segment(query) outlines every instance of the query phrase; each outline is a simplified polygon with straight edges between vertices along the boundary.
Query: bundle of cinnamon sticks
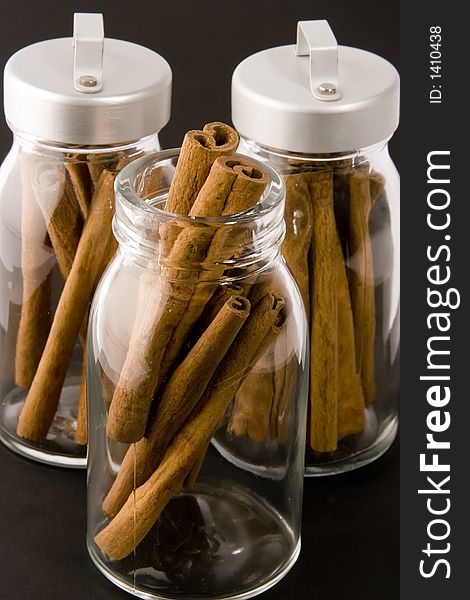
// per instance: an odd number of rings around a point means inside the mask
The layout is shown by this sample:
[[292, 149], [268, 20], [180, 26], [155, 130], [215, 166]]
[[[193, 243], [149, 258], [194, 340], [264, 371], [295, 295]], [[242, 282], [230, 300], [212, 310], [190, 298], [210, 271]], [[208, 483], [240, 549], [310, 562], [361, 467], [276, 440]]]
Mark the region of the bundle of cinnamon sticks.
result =
[[[127, 354], [111, 399], [106, 426], [107, 436], [112, 440], [130, 444], [119, 470], [104, 498], [102, 509], [109, 521], [95, 536], [95, 543], [109, 557], [118, 560], [128, 556], [147, 535], [172, 497], [196, 481], [210, 441], [241, 385], [250, 372], [269, 352], [285, 328], [286, 308], [284, 299], [273, 287], [262, 285], [240, 286], [220, 281], [230, 260], [235, 256], [248, 231], [242, 226], [212, 226], [176, 218], [160, 227], [160, 254], [150, 261], [140, 279], [137, 317], [130, 338]], [[190, 131], [185, 136], [166, 204], [166, 210], [180, 216], [209, 217], [234, 215], [252, 208], [259, 202], [268, 182], [267, 173], [257, 164], [235, 153], [239, 138], [233, 129], [222, 123], [210, 123], [201, 130]]]
[[[83, 353], [83, 368], [75, 438], [78, 444], [86, 444], [86, 380], [85, 376], [87, 323], [90, 303], [96, 286], [102, 273], [115, 252], [117, 244], [112, 234], [111, 222], [114, 211], [114, 174], [130, 159], [121, 152], [112, 154], [71, 154], [62, 161], [33, 154], [23, 154], [21, 165], [22, 187], [22, 221], [21, 225], [23, 297], [16, 344], [15, 379], [17, 386], [29, 390], [18, 421], [17, 435], [32, 441], [40, 442], [45, 439], [53, 421], [60, 399], [62, 389], [76, 343], [80, 341]], [[64, 283], [55, 311], [53, 306], [57, 300], [51, 289], [52, 270], [56, 262]], [[42, 256], [48, 250], [48, 261]]]
[[[354, 167], [349, 161], [333, 161], [294, 165], [286, 177], [286, 235], [282, 248], [284, 257], [299, 287], [309, 317], [311, 346], [309, 425], [308, 441], [312, 450], [319, 453], [335, 452], [341, 438], [362, 432], [365, 426], [366, 408], [375, 398], [374, 348], [375, 336], [375, 304], [374, 269], [369, 227], [369, 214], [374, 203], [384, 190], [384, 177], [371, 171], [367, 162]], [[238, 392], [230, 426], [233, 434], [257, 441], [280, 438], [276, 382], [269, 374], [268, 368], [248, 377]], [[245, 401], [255, 393], [264, 400], [256, 404]], [[289, 383], [292, 378], [286, 370], [283, 377]]]

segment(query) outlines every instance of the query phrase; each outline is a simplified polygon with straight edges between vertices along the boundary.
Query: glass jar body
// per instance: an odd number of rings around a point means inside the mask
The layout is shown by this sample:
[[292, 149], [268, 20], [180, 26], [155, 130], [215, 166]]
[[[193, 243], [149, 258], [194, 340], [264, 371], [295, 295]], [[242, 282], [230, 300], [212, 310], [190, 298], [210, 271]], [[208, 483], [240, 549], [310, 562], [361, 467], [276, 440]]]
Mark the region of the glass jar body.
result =
[[[20, 454], [38, 461], [59, 466], [86, 468], [86, 386], [83, 351], [86, 341], [89, 305], [100, 276], [115, 251], [116, 245], [113, 241], [110, 220], [103, 217], [101, 236], [97, 232], [100, 224], [94, 215], [95, 228], [84, 237], [85, 224], [97, 205], [95, 196], [106, 193], [112, 203], [112, 183], [116, 172], [126, 163], [159, 147], [158, 135], [112, 147], [61, 147], [53, 143], [33, 139], [15, 132], [13, 145], [0, 170], [0, 305], [0, 366], [0, 439], [6, 446]], [[90, 255], [94, 255], [95, 261], [86, 261]]]
[[241, 151], [275, 168], [286, 182], [286, 235], [283, 245], [283, 253], [301, 291], [307, 311], [310, 334], [310, 395], [306, 451], [306, 475], [327, 475], [351, 470], [375, 460], [387, 450], [395, 438], [398, 421], [399, 369], [399, 241], [399, 175], [389, 155], [386, 141], [370, 148], [335, 154], [301, 154], [265, 147], [245, 138], [240, 145]]
[[[289, 570], [299, 554], [307, 383], [307, 336], [305, 315], [298, 290], [275, 244], [267, 251], [263, 219], [270, 221], [269, 214], [239, 222], [235, 216], [223, 223], [182, 220], [159, 222], [160, 216], [148, 212], [140, 219], [134, 206], [123, 207], [118, 192], [115, 230], [121, 244], [94, 297], [88, 351], [89, 413], [88, 522], [87, 544], [91, 556], [98, 568], [118, 586], [142, 598], [247, 598], [269, 588]], [[145, 348], [155, 329], [181, 302], [186, 303], [181, 319], [190, 313], [188, 298], [205, 300], [177, 357], [156, 386], [144, 437], [135, 443], [116, 442], [109, 434], [110, 411], [126, 376], [133, 384], [143, 375], [165, 363], [169, 346], [178, 338], [174, 328], [161, 362], [152, 364]], [[188, 263], [163, 266], [159, 243], [163, 226], [181, 228], [180, 237], [198, 230], [212, 238], [224, 229], [224, 241], [243, 231], [252, 261], [246, 256], [197, 267]], [[134, 173], [135, 182], [158, 181], [158, 189], [168, 189], [176, 158], [161, 159], [162, 153]], [[267, 442], [263, 432], [258, 444], [241, 449], [233, 429], [243, 424], [259, 432], [273, 428], [277, 437]], [[267, 338], [263, 330], [253, 329], [262, 307], [280, 303], [282, 317]], [[223, 315], [227, 309], [244, 312], [242, 328], [225, 335]], [[284, 394], [274, 397], [274, 378], [284, 381]], [[254, 393], [264, 386], [257, 413], [253, 415]], [[128, 369], [129, 358], [140, 353], [140, 358]], [[249, 388], [249, 380], [256, 380], [256, 387]]]

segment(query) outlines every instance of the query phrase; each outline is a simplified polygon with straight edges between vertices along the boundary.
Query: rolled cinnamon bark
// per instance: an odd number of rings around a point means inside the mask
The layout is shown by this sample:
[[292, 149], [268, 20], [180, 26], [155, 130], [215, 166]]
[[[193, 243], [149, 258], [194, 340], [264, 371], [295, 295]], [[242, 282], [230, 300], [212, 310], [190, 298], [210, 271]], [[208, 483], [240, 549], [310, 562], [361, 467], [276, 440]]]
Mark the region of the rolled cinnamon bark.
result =
[[286, 192], [285, 219], [286, 223], [286, 234], [282, 246], [282, 252], [287, 264], [299, 287], [306, 310], [308, 315], [310, 310], [309, 293], [309, 277], [308, 254], [312, 236], [313, 218], [311, 200], [307, 183], [304, 174], [285, 176]]
[[191, 333], [191, 338], [198, 338], [214, 319], [227, 300], [234, 296], [244, 296], [244, 291], [241, 286], [234, 284], [221, 284], [215, 291], [205, 307], [203, 312], [195, 327], [196, 331]]
[[35, 158], [24, 157], [21, 164], [22, 196], [21, 219], [21, 255], [23, 286], [23, 299], [16, 343], [15, 374], [16, 385], [23, 388], [28, 388], [32, 382], [45, 346], [51, 323], [51, 273], [53, 265], [53, 254], [51, 250], [45, 222], [34, 193], [34, 179], [38, 164]]
[[[197, 297], [196, 311], [189, 306], [200, 275], [201, 263], [205, 260], [210, 260], [216, 248], [218, 258], [223, 252], [226, 239], [211, 227], [200, 227], [188, 226], [178, 235], [167, 261], [168, 265], [186, 265], [186, 269], [165, 267], [157, 297], [152, 274], [146, 274], [142, 279], [148, 302], [146, 312], [133, 329], [128, 351], [113, 398], [108, 416], [107, 427], [108, 436], [117, 441], [129, 443], [138, 441], [144, 435], [150, 406], [154, 393], [174, 362], [195, 323], [200, 316], [204, 307]], [[192, 216], [216, 216], [222, 214], [234, 214], [240, 206], [249, 207], [256, 204], [266, 184], [266, 176], [248, 161], [237, 158], [219, 157], [215, 163], [190, 212]], [[202, 286], [206, 303], [215, 289], [216, 285], [209, 290], [206, 286]], [[231, 249], [228, 243], [227, 252]]]
[[289, 331], [287, 327], [283, 327], [276, 341], [274, 352], [274, 359], [277, 366], [274, 377], [274, 393], [273, 404], [270, 419], [271, 437], [284, 445], [291, 437], [292, 427], [293, 423], [289, 416], [292, 409], [292, 399], [295, 398], [294, 391], [298, 381], [297, 377], [298, 373], [298, 358], [293, 354], [292, 349], [289, 343]]
[[351, 297], [355, 331], [357, 372], [361, 375], [364, 396], [366, 404], [370, 404], [375, 398], [374, 352], [375, 330], [375, 295], [373, 257], [368, 223], [371, 206], [370, 185], [368, 175], [361, 172], [353, 172], [350, 177], [350, 220], [349, 241], [350, 255], [349, 262]]
[[205, 125], [203, 130], [193, 130], [186, 133], [181, 149], [173, 179], [169, 191], [165, 209], [168, 212], [184, 216], [189, 214], [197, 197], [207, 178], [212, 165], [219, 156], [227, 156], [235, 152], [239, 142], [239, 137], [235, 130], [226, 124], [218, 122], [214, 122]]
[[383, 192], [385, 188], [385, 178], [380, 173], [376, 172], [372, 172], [369, 176], [369, 186], [370, 190], [371, 208]]
[[266, 354], [248, 374], [240, 386], [236, 394], [232, 413], [228, 428], [230, 433], [239, 437], [247, 437], [256, 443], [267, 441], [270, 437], [270, 419], [274, 396], [274, 384], [275, 372], [274, 357]]
[[334, 209], [337, 229], [344, 255], [346, 256], [348, 252], [349, 211], [349, 179], [352, 168], [349, 166], [333, 170], [334, 202]]
[[335, 262], [337, 234], [333, 203], [333, 176], [332, 171], [309, 173], [308, 181], [313, 207], [313, 237], [310, 249], [310, 260], [312, 272], [310, 297], [311, 309], [310, 321], [311, 329], [310, 414], [310, 445], [316, 452], [331, 452], [337, 449], [338, 346], [338, 292], [337, 269]]
[[58, 265], [64, 280], [69, 276], [83, 227], [83, 220], [78, 202], [66, 179], [64, 170], [53, 164], [39, 164], [35, 176], [34, 185], [35, 197], [44, 217], [49, 235], [56, 257]]
[[110, 516], [115, 515], [126, 501], [134, 486], [143, 484], [158, 465], [172, 439], [201, 397], [219, 363], [223, 358], [249, 314], [250, 304], [246, 298], [234, 296], [228, 299], [212, 322], [186, 357], [175, 371], [165, 388], [146, 436], [127, 452], [115, 481], [103, 504], [103, 512]]
[[66, 164], [66, 167], [72, 186], [76, 198], [82, 214], [83, 218], [87, 218], [92, 197], [93, 189], [93, 185], [86, 162], [80, 161], [76, 157], [72, 157]]
[[207, 453], [210, 445], [210, 439], [205, 445], [203, 451], [199, 455], [199, 457], [195, 460], [194, 464], [186, 478], [185, 478], [183, 486], [185, 490], [192, 490], [198, 478], [203, 465]]
[[270, 294], [259, 303], [245, 323], [224, 359], [214, 374], [213, 378], [200, 402], [179, 432], [168, 449], [162, 462], [150, 478], [133, 492], [117, 515], [95, 536], [95, 542], [104, 553], [113, 559], [119, 560], [129, 555], [148, 533], [171, 498], [183, 488], [186, 479], [224, 415], [238, 388], [241, 380], [255, 357], [259, 355], [263, 344], [271, 328], [275, 325], [284, 306], [283, 298]]
[[[213, 164], [218, 157], [232, 155], [235, 151], [239, 142], [238, 134], [234, 129], [224, 123], [215, 122], [204, 125], [203, 130], [193, 130], [186, 133], [183, 142], [173, 178], [170, 187], [165, 207], [166, 212], [185, 216], [189, 214], [208, 176]], [[181, 229], [177, 225], [170, 223], [162, 227], [161, 236], [162, 256], [168, 255]]]
[[4, 382], [8, 382], [8, 385], [13, 384], [15, 380], [15, 370], [16, 348], [21, 312], [21, 304], [18, 303], [18, 298], [21, 297], [22, 289], [22, 275], [20, 267], [13, 267], [13, 270], [8, 275], [3, 273], [4, 265], [0, 266], [0, 276], [9, 276], [12, 283], [9, 296], [5, 307], [6, 325], [1, 335], [0, 354], [0, 380]]
[[96, 282], [97, 275], [102, 267], [103, 258], [109, 243], [108, 238], [112, 236], [111, 223], [114, 210], [113, 175], [105, 170], [101, 177], [92, 202], [89, 216], [85, 224], [70, 274], [67, 279], [55, 313], [49, 336], [18, 422], [17, 432], [19, 436], [38, 442], [46, 436], [54, 417], [74, 346]]
[[122, 152], [109, 152], [105, 153], [100, 152], [96, 153], [91, 153], [87, 155], [87, 160], [86, 164], [91, 178], [93, 193], [97, 187], [102, 174], [104, 170], [114, 172], [117, 170], [117, 165], [124, 155]]
[[[344, 254], [348, 255], [348, 247], [350, 216], [350, 186], [349, 182], [351, 174], [361, 172], [365, 174], [369, 173], [370, 163], [366, 162], [354, 167], [350, 166], [338, 169], [334, 169], [334, 200], [336, 223]], [[376, 200], [382, 193], [385, 185], [385, 179], [379, 172], [371, 172], [369, 175], [369, 182], [372, 207]]]
[[[220, 263], [232, 257], [240, 240], [246, 231], [239, 226], [232, 230], [228, 227], [216, 230], [212, 238], [205, 257], [205, 262], [212, 268], [208, 270], [201, 270], [186, 310], [182, 315], [169, 341], [163, 357], [161, 369], [161, 378], [166, 376], [174, 365], [192, 329], [201, 316], [202, 312], [217, 287], [217, 279], [221, 277], [224, 271], [224, 266], [214, 270], [213, 266], [216, 262]], [[219, 214], [223, 216], [241, 213], [253, 207], [259, 200], [268, 182], [267, 175], [256, 166], [245, 159], [238, 157], [220, 157], [214, 164], [210, 174], [189, 214], [191, 215], [202, 214], [204, 205], [208, 205], [210, 198], [225, 197], [225, 204]], [[225, 177], [227, 184], [227, 188], [222, 190], [220, 183]], [[230, 172], [237, 174], [235, 179]]]
[[[355, 335], [353, 321], [353, 317], [347, 272], [339, 235], [337, 234], [334, 243], [334, 253], [331, 258], [333, 270], [336, 267], [337, 287], [337, 311], [338, 343], [337, 389], [338, 393], [337, 402], [337, 439], [363, 431], [365, 424], [365, 407], [361, 379], [356, 370]], [[313, 340], [314, 346], [317, 340]]]
[[77, 444], [86, 445], [87, 443], [87, 387], [86, 376], [87, 366], [86, 358], [87, 354], [86, 347], [86, 342], [83, 347], [81, 380], [80, 389], [80, 393], [77, 416], [77, 426], [75, 434], [75, 440]]

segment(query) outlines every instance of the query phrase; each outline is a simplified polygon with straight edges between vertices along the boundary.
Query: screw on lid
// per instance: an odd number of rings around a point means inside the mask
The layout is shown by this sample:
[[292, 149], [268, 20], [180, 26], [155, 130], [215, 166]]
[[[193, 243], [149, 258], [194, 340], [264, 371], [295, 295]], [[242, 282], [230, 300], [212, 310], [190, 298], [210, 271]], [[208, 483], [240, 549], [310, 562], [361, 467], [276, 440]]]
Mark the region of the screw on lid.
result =
[[327, 20], [298, 22], [297, 44], [267, 49], [245, 59], [235, 69], [232, 80], [232, 117], [234, 125], [242, 136], [272, 148], [302, 153], [324, 153], [348, 151], [369, 146], [389, 138], [397, 128], [399, 119], [399, 77], [395, 68], [382, 57], [360, 49], [338, 46]]
[[168, 63], [158, 54], [142, 46], [125, 41], [104, 38], [101, 14], [76, 14], [74, 21], [74, 37], [49, 40], [33, 44], [18, 51], [7, 62], [4, 73], [4, 108], [7, 121], [12, 129], [42, 140], [65, 144], [90, 145], [111, 145], [129, 142], [160, 131], [169, 120], [170, 112], [172, 74]]

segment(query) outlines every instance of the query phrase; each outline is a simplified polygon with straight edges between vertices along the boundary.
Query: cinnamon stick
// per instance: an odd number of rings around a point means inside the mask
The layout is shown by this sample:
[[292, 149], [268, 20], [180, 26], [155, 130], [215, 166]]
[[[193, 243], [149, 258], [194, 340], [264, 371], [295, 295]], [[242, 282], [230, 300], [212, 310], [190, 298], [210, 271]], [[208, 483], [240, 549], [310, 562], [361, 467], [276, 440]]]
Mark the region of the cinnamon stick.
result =
[[274, 395], [272, 408], [270, 418], [271, 437], [284, 445], [290, 438], [290, 434], [292, 430], [293, 422], [291, 417], [292, 405], [292, 400], [296, 397], [294, 391], [298, 383], [298, 373], [299, 369], [298, 360], [294, 354], [289, 339], [289, 328], [285, 325], [277, 338], [274, 350], [274, 358], [276, 369], [274, 376]]
[[87, 155], [87, 161], [86, 163], [92, 184], [93, 192], [97, 188], [99, 181], [104, 170], [112, 172], [116, 172], [116, 167], [123, 154], [116, 152], [110, 152], [104, 153], [100, 152], [98, 153], [91, 153]]
[[[153, 394], [158, 387], [164, 374], [168, 372], [204, 307], [198, 303], [196, 314], [188, 306], [195, 290], [202, 262], [213, 255], [219, 256], [223, 250], [224, 237], [212, 227], [189, 227], [182, 229], [176, 240], [167, 261], [171, 265], [185, 265], [186, 269], [167, 267], [159, 289], [159, 296], [155, 298], [155, 285], [150, 272], [143, 277], [143, 286], [147, 291], [149, 309], [133, 330], [128, 351], [113, 398], [108, 416], [107, 427], [108, 436], [115, 440], [129, 443], [138, 441], [144, 435]], [[253, 206], [258, 200], [266, 184], [266, 176], [248, 161], [239, 158], [218, 157], [189, 214], [202, 217], [234, 214], [239, 206]], [[213, 286], [209, 292], [205, 286], [204, 291], [206, 302], [215, 290]]]
[[[331, 257], [332, 269], [336, 268], [337, 286], [337, 342], [338, 346], [337, 389], [338, 394], [337, 403], [337, 439], [363, 431], [365, 424], [365, 407], [361, 379], [356, 370], [355, 336], [350, 293], [345, 261], [339, 236], [337, 233], [334, 243], [334, 253]], [[312, 340], [315, 346], [316, 340]]]
[[219, 363], [223, 358], [249, 314], [250, 305], [247, 299], [235, 296], [228, 299], [217, 315], [192, 349], [173, 374], [165, 388], [146, 436], [127, 452], [115, 481], [103, 504], [104, 513], [111, 516], [117, 513], [131, 492], [134, 485], [142, 485], [158, 465], [172, 439], [201, 397]]
[[[186, 133], [183, 142], [172, 181], [170, 187], [165, 207], [167, 212], [184, 216], [189, 215], [194, 203], [208, 176], [212, 166], [216, 159], [222, 155], [227, 156], [233, 154], [238, 146], [239, 138], [237, 132], [229, 126], [220, 122], [214, 122], [205, 125], [203, 130], [193, 130]], [[162, 230], [162, 256], [168, 255], [181, 229], [170, 222]]]
[[80, 393], [77, 416], [77, 426], [75, 434], [75, 440], [77, 444], [86, 445], [87, 443], [87, 381], [86, 377], [87, 369], [87, 356], [86, 343], [83, 347], [82, 362], [82, 368], [80, 388]]
[[370, 190], [371, 208], [375, 204], [376, 200], [380, 197], [383, 192], [385, 188], [385, 178], [380, 173], [376, 172], [372, 172], [369, 176], [369, 186]]
[[337, 234], [333, 203], [333, 176], [332, 171], [309, 173], [308, 183], [312, 199], [313, 215], [313, 237], [310, 249], [311, 273], [312, 273], [310, 294], [311, 310], [310, 316], [312, 345], [311, 350], [310, 395], [310, 445], [316, 452], [331, 452], [337, 449], [337, 442], [338, 350], [338, 292], [337, 269], [332, 259], [335, 255]]
[[184, 216], [189, 214], [198, 195], [206, 180], [213, 164], [218, 157], [231, 155], [236, 150], [239, 140], [238, 135], [234, 129], [222, 122], [215, 122], [204, 125], [203, 130], [194, 130], [186, 132], [168, 195], [165, 211]]
[[349, 188], [349, 177], [353, 167], [349, 166], [333, 170], [334, 200], [334, 209], [337, 229], [344, 255], [346, 256], [348, 252], [349, 211], [349, 199], [350, 195]]
[[15, 374], [15, 380], [18, 387], [27, 388], [31, 385], [39, 363], [49, 332], [51, 321], [51, 276], [53, 255], [47, 246], [49, 242], [45, 223], [34, 193], [34, 177], [37, 166], [36, 159], [24, 157], [21, 164], [22, 198], [21, 221], [21, 256], [23, 283], [23, 298], [16, 345]]
[[254, 357], [259, 355], [261, 347], [270, 330], [275, 324], [284, 305], [283, 299], [270, 294], [259, 303], [247, 320], [215, 374], [201, 401], [179, 432], [168, 449], [162, 462], [150, 478], [133, 492], [117, 515], [95, 536], [95, 542], [104, 553], [113, 559], [119, 560], [129, 555], [148, 533], [171, 498], [181, 490], [191, 470], [203, 451], [208, 440], [213, 434], [233, 398], [244, 375]]
[[83, 221], [78, 203], [66, 179], [64, 170], [53, 164], [44, 163], [38, 166], [34, 184], [34, 188], [36, 199], [44, 217], [51, 242], [61, 274], [65, 280], [69, 275], [78, 245], [83, 226]]
[[66, 167], [72, 186], [76, 198], [82, 214], [83, 218], [87, 218], [92, 197], [93, 189], [93, 185], [86, 162], [80, 161], [79, 162], [78, 157], [71, 157], [69, 161], [66, 163]]
[[95, 285], [97, 275], [101, 267], [111, 231], [111, 222], [114, 210], [113, 175], [105, 170], [101, 177], [92, 202], [89, 216], [85, 224], [70, 273], [66, 280], [55, 314], [47, 342], [19, 419], [17, 431], [18, 435], [38, 442], [46, 436], [55, 414], [75, 342], [87, 310], [91, 295]]
[[265, 355], [245, 378], [237, 392], [230, 421], [228, 427], [230, 433], [239, 437], [247, 437], [256, 442], [268, 441], [271, 431], [270, 424], [270, 417], [273, 403], [275, 370], [274, 359], [273, 355]]
[[207, 453], [210, 445], [210, 439], [204, 447], [203, 451], [199, 454], [186, 478], [185, 478], [183, 486], [185, 490], [192, 490], [198, 478], [204, 462]]
[[373, 258], [368, 223], [371, 206], [370, 184], [368, 175], [361, 172], [353, 172], [350, 176], [350, 225], [349, 240], [350, 256], [349, 263], [352, 307], [354, 320], [356, 347], [356, 356], [357, 370], [361, 377], [366, 404], [370, 404], [375, 399], [374, 351], [375, 331], [375, 298]]
[[[214, 270], [213, 265], [224, 261], [232, 257], [239, 241], [245, 232], [242, 227], [238, 226], [231, 229], [227, 227], [216, 230], [212, 238], [206, 254], [205, 261], [211, 268], [207, 270], [202, 269], [198, 275], [196, 284], [187, 307], [179, 321], [169, 341], [162, 360], [161, 371], [161, 377], [165, 376], [173, 366], [179, 355], [183, 346], [195, 324], [199, 319], [205, 307], [217, 286], [216, 280], [222, 275], [225, 270], [224, 266]], [[241, 213], [253, 207], [259, 200], [268, 182], [266, 174], [250, 162], [239, 157], [221, 157], [215, 161], [210, 174], [189, 214], [200, 214], [204, 203], [211, 197], [226, 197], [224, 206], [220, 213], [223, 216]], [[227, 190], [223, 190], [219, 187], [219, 183], [224, 177], [224, 171], [227, 184]], [[228, 176], [231, 170], [238, 176], [231, 182]]]
[[313, 218], [311, 201], [308, 187], [304, 174], [285, 176], [286, 192], [285, 219], [286, 225], [286, 232], [282, 247], [282, 253], [293, 276], [299, 288], [308, 315], [309, 313], [309, 280], [308, 253], [312, 236]]
[[244, 291], [242, 287], [236, 284], [231, 283], [229, 284], [223, 284], [219, 285], [206, 305], [200, 319], [196, 323], [197, 331], [195, 337], [198, 337], [209, 325], [214, 319], [227, 300], [234, 296], [244, 296]]
[[9, 296], [6, 303], [6, 310], [5, 314], [6, 322], [4, 327], [4, 331], [0, 335], [1, 340], [0, 347], [0, 380], [11, 385], [15, 380], [15, 363], [17, 339], [21, 313], [21, 304], [18, 302], [22, 292], [22, 277], [21, 268], [14, 266], [12, 272], [7, 273], [3, 272], [5, 266], [1, 265], [0, 270], [0, 276], [10, 277], [12, 284]]

